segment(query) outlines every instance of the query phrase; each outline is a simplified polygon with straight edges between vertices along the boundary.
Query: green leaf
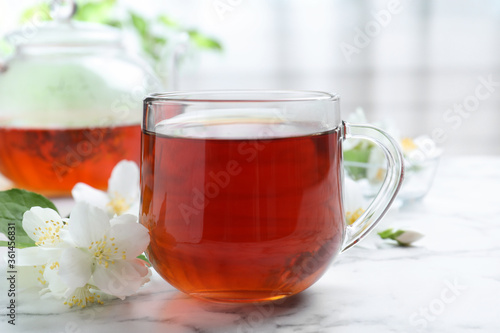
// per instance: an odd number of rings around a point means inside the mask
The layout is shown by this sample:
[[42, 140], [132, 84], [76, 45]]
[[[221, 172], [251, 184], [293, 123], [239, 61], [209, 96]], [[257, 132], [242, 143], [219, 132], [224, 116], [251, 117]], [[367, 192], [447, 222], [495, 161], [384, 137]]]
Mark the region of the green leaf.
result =
[[[144, 53], [156, 62], [162, 61], [162, 51], [169, 39], [164, 37], [168, 34], [168, 30], [175, 31], [186, 31], [186, 29], [178, 22], [166, 15], [160, 15], [153, 19], [147, 19], [138, 13], [132, 11], [128, 11], [128, 17], [118, 19], [114, 12], [118, 4], [118, 0], [80, 0], [75, 14], [73, 19], [81, 21], [94, 22], [120, 28], [131, 27], [137, 35], [140, 41]], [[190, 37], [190, 42], [196, 47], [201, 50], [214, 50], [221, 51], [223, 46], [215, 39], [202, 34], [198, 31], [193, 29], [187, 31]], [[27, 9], [23, 14], [22, 21], [27, 22], [34, 18], [46, 20], [51, 20], [49, 5], [45, 2]], [[164, 31], [156, 33], [159, 28]], [[0, 45], [0, 55], [1, 51], [2, 45]]]
[[21, 15], [20, 19], [20, 23], [27, 23], [29, 22], [36, 17], [37, 20], [44, 21], [51, 21], [49, 4], [44, 2], [36, 5], [25, 10]]
[[[24, 248], [31, 247], [35, 246], [34, 243], [21, 243], [16, 241], [15, 243], [15, 247], [18, 249], [22, 249]], [[0, 247], [7, 247], [10, 245], [9, 242], [10, 241], [0, 241]]]
[[146, 38], [149, 34], [149, 27], [147, 22], [144, 18], [137, 14], [132, 12], [129, 12], [133, 26], [142, 38]]
[[383, 239], [391, 238], [389, 237], [392, 235], [393, 229], [391, 228], [378, 233], [379, 236]]
[[151, 265], [151, 263], [144, 254], [142, 254], [137, 257], [137, 258], [142, 260], [144, 261], [149, 265]]
[[163, 45], [167, 44], [167, 39], [162, 37], [154, 36], [153, 35], [152, 40], [153, 40], [155, 44], [159, 45]]
[[207, 49], [221, 51], [222, 47], [220, 43], [216, 40], [207, 36], [202, 34], [195, 30], [190, 30], [188, 31], [187, 31], [191, 40], [198, 48], [203, 49]]
[[[87, 2], [79, 1], [78, 3], [77, 10], [73, 18], [79, 21], [93, 22], [107, 24], [110, 22], [116, 23], [116, 21], [112, 21], [110, 17], [117, 1], [115, 0], [102, 0], [100, 1], [85, 1]], [[49, 3], [43, 2], [27, 9], [22, 14], [20, 20], [21, 23], [27, 23], [36, 17], [37, 20], [47, 21], [51, 20]]]
[[[58, 210], [53, 203], [48, 199], [41, 195], [36, 193], [18, 189], [13, 189], [0, 192], [0, 232], [10, 239], [9, 236], [9, 229], [15, 228], [15, 236], [14, 240], [16, 244], [20, 244], [24, 247], [35, 246], [35, 242], [27, 235], [22, 226], [22, 221], [24, 213], [32, 207], [37, 206], [44, 208], [50, 208], [56, 211]], [[12, 238], [12, 230], [11, 235]]]
[[113, 27], [117, 28], [121, 28], [123, 27], [123, 23], [120, 21], [112, 19], [108, 20], [105, 24], [106, 24]]
[[157, 21], [167, 27], [175, 29], [180, 28], [180, 26], [177, 22], [165, 15], [162, 15], [158, 17]]
[[87, 2], [82, 4], [78, 4], [77, 10], [74, 16], [74, 20], [99, 23], [106, 24], [111, 20], [110, 18], [112, 11], [116, 4], [116, 0], [103, 0], [101, 1], [91, 2]]
[[[353, 162], [367, 164], [370, 156], [371, 150], [373, 146], [368, 144], [361, 142], [353, 148], [349, 150], [345, 150], [343, 153], [343, 157], [346, 162]], [[358, 180], [367, 177], [367, 168], [363, 166], [351, 166], [347, 165], [346, 170], [351, 178], [354, 180]]]
[[398, 230], [394, 232], [392, 236], [392, 239], [395, 239], [405, 232], [404, 230]]
[[344, 151], [344, 159], [348, 161], [363, 163], [367, 163], [369, 159], [370, 155], [370, 148], [361, 148], [361, 145], [358, 145], [352, 149]]
[[403, 230], [399, 230], [393, 231], [393, 229], [391, 228], [378, 233], [379, 236], [383, 239], [388, 239], [397, 240], [395, 239], [406, 231]]
[[2, 38], [0, 38], [0, 57], [5, 57], [13, 53], [14, 49], [13, 46], [4, 39]]

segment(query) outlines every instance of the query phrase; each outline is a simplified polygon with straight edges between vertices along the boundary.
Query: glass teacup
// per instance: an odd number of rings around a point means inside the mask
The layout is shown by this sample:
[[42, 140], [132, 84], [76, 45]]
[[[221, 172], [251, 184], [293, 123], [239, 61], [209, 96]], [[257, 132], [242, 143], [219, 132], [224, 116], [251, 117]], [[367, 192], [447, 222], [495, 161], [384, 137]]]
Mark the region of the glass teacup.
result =
[[[400, 188], [403, 176], [402, 156], [396, 142], [384, 132], [369, 126], [350, 125], [340, 120], [339, 97], [328, 93], [307, 91], [216, 91], [155, 94], [145, 98], [142, 135], [141, 222], [150, 230], [151, 240], [147, 254], [157, 272], [176, 288], [190, 295], [210, 300], [234, 302], [251, 302], [278, 299], [299, 293], [319, 279], [336, 255], [352, 246], [371, 230], [386, 212]], [[343, 188], [342, 141], [349, 137], [368, 138], [383, 148], [387, 159], [387, 172], [382, 188], [364, 214], [351, 225], [346, 225], [343, 207]]]

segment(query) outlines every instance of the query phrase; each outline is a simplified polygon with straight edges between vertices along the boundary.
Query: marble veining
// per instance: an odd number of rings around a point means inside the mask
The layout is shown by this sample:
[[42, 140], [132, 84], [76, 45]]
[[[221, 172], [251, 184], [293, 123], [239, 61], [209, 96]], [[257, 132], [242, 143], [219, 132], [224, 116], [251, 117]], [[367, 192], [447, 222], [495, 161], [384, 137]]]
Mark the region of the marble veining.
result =
[[380, 239], [374, 232], [356, 246], [342, 254], [316, 284], [299, 295], [272, 303], [239, 305], [210, 303], [191, 298], [177, 291], [154, 273], [150, 282], [135, 295], [124, 300], [111, 300], [102, 305], [81, 309], [69, 309], [58, 301], [40, 299], [30, 291], [18, 295], [16, 326], [8, 325], [5, 310], [8, 301], [6, 293], [6, 264], [0, 264], [0, 332], [138, 332], [203, 333], [262, 332], [288, 333], [331, 332], [340, 333], [365, 332], [500, 332], [500, 195], [500, 157], [486, 156], [482, 157], [445, 157], [440, 165], [434, 186], [423, 201], [391, 210], [375, 231], [391, 227], [412, 229], [423, 233], [427, 236], [410, 248], [398, 247]]

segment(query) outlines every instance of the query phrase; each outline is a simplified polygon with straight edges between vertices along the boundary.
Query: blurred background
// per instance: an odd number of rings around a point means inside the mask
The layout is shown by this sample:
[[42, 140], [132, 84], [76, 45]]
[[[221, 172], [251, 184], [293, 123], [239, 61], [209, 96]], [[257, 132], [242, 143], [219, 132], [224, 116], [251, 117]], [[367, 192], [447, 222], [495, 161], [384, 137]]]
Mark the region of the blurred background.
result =
[[[144, 1], [118, 0], [116, 6], [118, 11], [135, 11], [147, 20], [153, 20], [159, 15], [165, 15], [183, 29], [194, 29], [208, 38], [200, 41], [206, 48], [187, 47], [185, 57], [179, 70], [177, 88], [182, 90], [199, 89], [223, 89], [256, 88], [321, 90], [340, 93], [344, 118], [361, 106], [370, 122], [389, 118], [403, 136], [428, 135], [444, 148], [447, 155], [466, 154], [500, 154], [500, 64], [500, 2], [496, 0], [471, 1], [467, 0], [376, 1], [348, 0], [194, 0]], [[0, 0], [0, 36], [18, 27], [23, 12], [41, 2], [24, 0], [16, 1]], [[137, 42], [131, 41], [129, 47], [140, 53], [144, 53]]]

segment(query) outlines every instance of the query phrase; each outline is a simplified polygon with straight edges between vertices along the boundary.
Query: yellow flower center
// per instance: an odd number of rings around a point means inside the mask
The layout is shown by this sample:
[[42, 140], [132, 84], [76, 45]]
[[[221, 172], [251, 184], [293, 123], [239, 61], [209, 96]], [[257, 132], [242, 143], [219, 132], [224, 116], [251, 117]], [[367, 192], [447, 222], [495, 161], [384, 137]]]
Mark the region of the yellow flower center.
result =
[[63, 303], [71, 307], [76, 305], [82, 308], [86, 307], [88, 303], [93, 303], [97, 302], [99, 304], [104, 304], [100, 299], [100, 295], [90, 292], [90, 285], [86, 285], [83, 287], [77, 288], [73, 294], [69, 298], [68, 296], [67, 300]]
[[59, 269], [59, 262], [55, 261], [56, 262], [53, 262], [49, 268], [52, 270], [57, 269], [55, 268]]
[[346, 214], [346, 218], [347, 224], [351, 225], [353, 223], [364, 213], [364, 209], [360, 208], [359, 207], [356, 211], [352, 212], [347, 212]]
[[36, 236], [38, 236], [38, 240], [34, 243], [38, 246], [45, 246], [54, 245], [60, 242], [60, 234], [59, 236], [60, 231], [63, 226], [62, 222], [51, 220], [45, 220], [45, 227], [37, 227], [33, 233]]
[[407, 153], [413, 150], [417, 149], [417, 146], [411, 138], [403, 138], [401, 141], [401, 146], [403, 150], [403, 152]]
[[[95, 262], [100, 265], [104, 265], [105, 268], [108, 268], [109, 264], [113, 264], [116, 262], [111, 258], [114, 256], [118, 256], [118, 248], [114, 242], [115, 238], [111, 238], [108, 240], [106, 235], [104, 235], [102, 240], [97, 241], [92, 243], [88, 248], [91, 252], [94, 258]], [[122, 258], [126, 259], [125, 251], [122, 251]]]
[[37, 265], [33, 266], [36, 270], [36, 268], [40, 268], [37, 272], [39, 276], [38, 275], [37, 279], [42, 285], [45, 285], [47, 283], [45, 279], [44, 278], [44, 272], [46, 265], [36, 266]]
[[115, 195], [114, 197], [107, 205], [113, 212], [119, 216], [126, 212], [130, 207], [130, 206], [125, 199], [125, 198], [119, 195]]
[[387, 171], [383, 168], [378, 168], [377, 172], [375, 176], [375, 180], [379, 182], [382, 182], [384, 179], [386, 172]]

